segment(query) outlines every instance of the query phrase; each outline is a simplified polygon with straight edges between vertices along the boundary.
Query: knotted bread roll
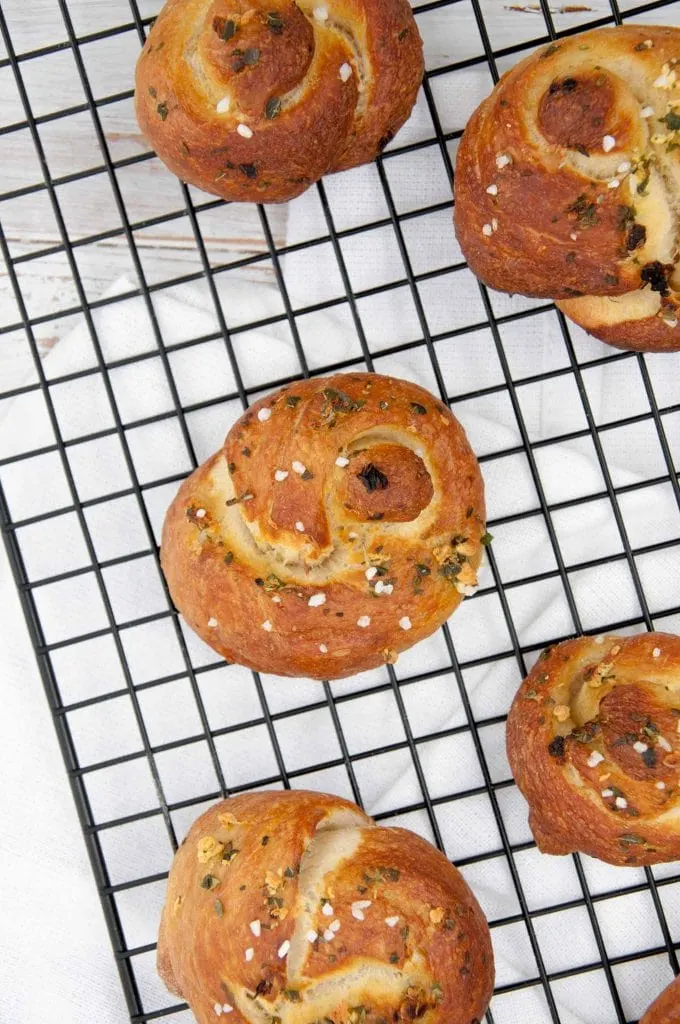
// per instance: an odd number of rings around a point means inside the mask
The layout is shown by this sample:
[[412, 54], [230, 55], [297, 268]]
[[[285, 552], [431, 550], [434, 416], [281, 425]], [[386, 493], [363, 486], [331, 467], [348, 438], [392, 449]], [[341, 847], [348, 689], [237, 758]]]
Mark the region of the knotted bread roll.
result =
[[680, 201], [680, 83], [680, 29], [631, 25], [600, 29], [558, 40], [531, 55], [507, 73], [470, 119], [458, 151], [455, 185], [455, 222], [458, 240], [473, 272], [497, 290], [558, 299], [559, 309], [595, 336], [618, 347], [645, 350], [680, 350], [678, 252], [678, 205]]
[[275, 202], [293, 198], [326, 173], [350, 168], [372, 160], [392, 138], [411, 113], [423, 75], [422, 44], [408, 0], [217, 0], [168, 0], [150, 33], [137, 65], [135, 102], [139, 126], [163, 162], [183, 180], [226, 199]]
[[482, 1018], [493, 990], [493, 957], [487, 922], [463, 878], [442, 854], [416, 835], [403, 829], [379, 827], [356, 806], [338, 797], [291, 791], [241, 795], [213, 806], [196, 821], [176, 855], [170, 873], [158, 944], [158, 971], [170, 990], [189, 1004], [199, 1024], [209, 1024], [226, 1014], [229, 1024], [388, 1024], [418, 1020], [426, 1024], [466, 1024]]
[[661, 994], [658, 998], [649, 1008], [642, 1018], [639, 1024], [680, 1024], [680, 975]]
[[354, 373], [297, 382], [256, 402], [233, 426], [222, 449], [186, 479], [167, 514], [162, 537], [161, 561], [175, 604], [191, 627], [222, 656], [265, 672], [337, 679], [396, 659], [398, 653], [436, 630], [475, 586], [485, 540], [483, 485], [477, 461], [458, 422], [445, 405], [415, 384], [379, 375]]
[[517, 784], [529, 803], [531, 827], [540, 851], [561, 855], [578, 850], [616, 865], [656, 864], [680, 858], [680, 638], [669, 634], [651, 633], [630, 637], [581, 637], [545, 650], [516, 695], [507, 723], [508, 758]]

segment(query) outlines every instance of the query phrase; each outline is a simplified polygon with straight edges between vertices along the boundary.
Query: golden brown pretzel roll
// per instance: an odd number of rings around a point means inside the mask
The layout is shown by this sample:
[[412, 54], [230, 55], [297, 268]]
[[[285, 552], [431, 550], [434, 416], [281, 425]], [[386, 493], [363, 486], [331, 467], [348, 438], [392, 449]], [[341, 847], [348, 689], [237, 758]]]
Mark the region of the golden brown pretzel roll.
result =
[[373, 1024], [420, 1020], [427, 1024], [467, 1024], [483, 1016], [493, 990], [493, 957], [487, 922], [463, 878], [442, 854], [416, 835], [403, 829], [378, 827], [357, 806], [331, 795], [291, 791], [241, 795], [213, 806], [196, 821], [176, 855], [170, 873], [158, 944], [158, 971], [170, 990], [188, 1002], [199, 1024], [206, 1024], [227, 1013], [230, 1024], [311, 1024], [328, 1020], [336, 1024]]
[[530, 824], [540, 851], [559, 855], [579, 851], [617, 865], [655, 864], [680, 858], [680, 638], [669, 634], [651, 633], [630, 637], [581, 637], [545, 650], [521, 686], [511, 708], [507, 725], [508, 757], [516, 782], [530, 805]]
[[680, 350], [677, 306], [680, 301], [680, 278], [677, 274], [677, 210], [680, 197], [680, 72], [680, 29], [629, 25], [599, 29], [562, 39], [532, 54], [507, 73], [470, 119], [458, 151], [455, 186], [455, 222], [458, 240], [472, 270], [486, 283], [503, 291], [557, 299], [560, 309], [595, 336], [618, 347], [645, 350]]
[[680, 976], [678, 976], [661, 994], [649, 1008], [641, 1020], [639, 1024], [680, 1024]]
[[226, 199], [276, 202], [293, 198], [326, 173], [346, 169], [372, 160], [395, 134], [411, 113], [423, 73], [422, 44], [408, 0], [168, 0], [150, 33], [137, 65], [135, 102], [139, 126], [163, 162], [183, 180]]
[[187, 478], [167, 514], [162, 537], [161, 562], [176, 605], [194, 631], [226, 658], [269, 673], [334, 679], [396, 660], [397, 654], [437, 629], [474, 587], [485, 535], [483, 486], [478, 464], [463, 431], [446, 406], [415, 384], [373, 374], [352, 373], [297, 382], [256, 402], [233, 426], [222, 449]]

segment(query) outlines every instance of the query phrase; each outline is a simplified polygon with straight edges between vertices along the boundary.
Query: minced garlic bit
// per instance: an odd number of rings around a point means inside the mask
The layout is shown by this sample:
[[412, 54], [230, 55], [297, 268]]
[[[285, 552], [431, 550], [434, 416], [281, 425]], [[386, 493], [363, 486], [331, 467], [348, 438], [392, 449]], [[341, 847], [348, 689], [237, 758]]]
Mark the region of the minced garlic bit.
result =
[[217, 103], [216, 108], [216, 112], [219, 114], [227, 113], [230, 109], [231, 103], [231, 99], [229, 96], [225, 96]]
[[605, 760], [604, 756], [598, 751], [592, 751], [587, 761], [588, 767], [593, 768], [595, 767]]
[[248, 126], [244, 124], [239, 124], [236, 129], [238, 134], [243, 137], [249, 139], [253, 137], [253, 133], [252, 129]]
[[376, 576], [378, 571], [377, 567], [372, 566], [368, 568], [365, 572], [365, 576], [368, 581], [372, 580]]
[[318, 934], [315, 930], [311, 930], [306, 933], [306, 938], [309, 943], [314, 943], [318, 938]]
[[195, 512], [195, 517], [201, 519], [199, 518], [204, 518], [206, 515], [206, 510], [203, 508], [198, 508]]
[[257, 417], [259, 421], [264, 422], [268, 420], [271, 416], [271, 409], [267, 407], [264, 407], [258, 410]]
[[660, 790], [664, 790], [666, 787], [666, 785], [664, 781], [659, 781], [655, 783], [655, 787]]
[[625, 809], [629, 806], [627, 800], [623, 797], [617, 796], [615, 800], [615, 806], [619, 809]]
[[290, 947], [290, 940], [285, 940], [278, 949], [278, 956], [281, 960], [286, 957], [289, 951]]
[[329, 931], [334, 934], [340, 931], [341, 923], [338, 919], [334, 919], [329, 926]]
[[501, 153], [496, 156], [496, 167], [500, 170], [509, 165], [513, 162], [510, 155], [505, 153]]
[[631, 163], [628, 161], [623, 161], [617, 168], [617, 173], [621, 174], [625, 174], [631, 171]]
[[657, 745], [670, 754], [673, 750], [673, 747], [665, 737], [658, 735], [657, 738]]
[[605, 135], [602, 140], [602, 148], [605, 153], [607, 153], [614, 149], [616, 145], [616, 140], [614, 136], [610, 135]]
[[265, 620], [262, 624], [262, 629], [268, 632], [271, 632], [273, 628], [272, 624], [270, 620]]
[[325, 604], [326, 600], [326, 593], [318, 593], [311, 596], [308, 601], [308, 606], [313, 607], [317, 607]]
[[349, 463], [349, 459], [343, 456], [338, 456], [335, 461], [335, 465], [341, 468], [345, 468]]
[[399, 625], [401, 629], [406, 630], [410, 630], [412, 627], [412, 622], [408, 616], [403, 616], [399, 621]]
[[619, 179], [615, 178], [608, 182], [608, 188], [610, 189], [614, 189], [620, 187], [620, 183]]
[[482, 228], [482, 234], [489, 237], [493, 234], [493, 230], [490, 223], [485, 223]]
[[498, 221], [496, 217], [492, 218], [491, 223], [492, 231], [495, 232], [498, 230]]
[[342, 81], [346, 83], [352, 75], [353, 71], [351, 65], [346, 62], [340, 66], [339, 71], [339, 75]]
[[649, 748], [648, 744], [640, 741], [636, 741], [633, 745], [633, 750], [638, 753], [642, 754], [646, 752]]
[[212, 836], [205, 836], [199, 840], [197, 848], [197, 855], [199, 863], [205, 864], [221, 855], [224, 849], [224, 845]]
[[675, 85], [677, 77], [676, 71], [671, 68], [670, 64], [665, 63], [662, 68], [662, 73], [653, 83], [654, 87], [667, 90], [672, 89]]
[[357, 621], [357, 625], [361, 628], [366, 628], [370, 625], [371, 621], [370, 617], [367, 615], [361, 615]]
[[653, 107], [648, 105], [642, 108], [641, 113], [642, 118], [648, 118], [654, 115], [655, 111]]
[[245, 951], [245, 954], [244, 954], [246, 962], [252, 961], [254, 957], [254, 950], [252, 947], [248, 947]]
[[295, 522], [295, 529], [299, 532], [304, 532], [305, 530], [304, 524], [300, 521]]
[[660, 648], [656, 647], [657, 648], [654, 648], [652, 652], [652, 656], [655, 658], [659, 658], [661, 654], [661, 652]]
[[334, 908], [329, 902], [325, 902], [322, 906], [322, 913], [324, 916], [331, 917], [334, 915]]
[[486, 188], [486, 193], [493, 196], [498, 196], [498, 187], [494, 182]]
[[562, 722], [567, 720], [570, 716], [570, 708], [566, 705], [560, 704], [562, 705], [556, 705], [553, 709], [553, 715], [558, 721]]
[[289, 475], [288, 471], [277, 469], [275, 472], [274, 477], [277, 482], [281, 482], [285, 480]]
[[209, 619], [207, 624], [209, 628], [216, 628], [218, 625], [218, 620], [213, 617], [209, 618]]
[[228, 1014], [232, 1012], [233, 1008], [230, 1004], [226, 1003], [222, 1004], [216, 1003], [214, 1005], [214, 1011], [217, 1016], [221, 1016], [223, 1014]]
[[399, 923], [400, 917], [398, 916], [390, 916], [385, 918], [385, 923], [388, 927], [393, 928]]
[[365, 916], [364, 911], [372, 905], [372, 900], [360, 900], [352, 903], [351, 906], [351, 913], [354, 918], [361, 921], [365, 920]]
[[321, 653], [325, 654], [328, 653], [328, 649], [327, 645], [323, 643], [319, 645], [319, 649]]
[[326, 929], [323, 934], [323, 937], [326, 942], [332, 942], [335, 937], [334, 933], [330, 929]]
[[608, 788], [601, 791], [601, 796], [604, 798], [608, 798], [613, 796], [614, 795], [614, 791], [613, 790]]
[[292, 467], [293, 471], [299, 475], [303, 475], [306, 471], [306, 466], [301, 462], [297, 460], [293, 460]]
[[260, 937], [261, 933], [261, 924], [260, 920], [255, 920], [250, 922], [249, 927], [252, 933], [256, 937]]

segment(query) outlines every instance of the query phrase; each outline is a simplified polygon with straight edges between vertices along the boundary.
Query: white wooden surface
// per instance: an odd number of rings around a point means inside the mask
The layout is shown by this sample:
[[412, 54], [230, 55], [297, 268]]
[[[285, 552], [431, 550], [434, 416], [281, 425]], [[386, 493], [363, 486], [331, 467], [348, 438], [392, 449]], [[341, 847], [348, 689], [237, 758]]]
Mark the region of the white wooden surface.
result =
[[[140, 44], [128, 0], [71, 0], [69, 7], [75, 32], [80, 37], [121, 25], [130, 26], [128, 31], [104, 39], [84, 43], [80, 49], [95, 99], [130, 91]], [[78, 292], [64, 251], [15, 265], [30, 316], [48, 317], [34, 329], [43, 354], [73, 327], [74, 318], [52, 316], [55, 312], [78, 305]], [[200, 262], [189, 218], [185, 215], [163, 224], [140, 229], [134, 233], [145, 279], [151, 284], [200, 271]], [[106, 172], [57, 186], [57, 194], [68, 234], [73, 242], [122, 227], [109, 176]], [[417, 15], [424, 41], [427, 65], [431, 70], [484, 52], [469, 0], [462, 0], [450, 6]], [[86, 111], [40, 124], [39, 131], [51, 177], [57, 179], [104, 164], [90, 112]], [[56, 53], [20, 62], [32, 109], [36, 117], [85, 104], [83, 88], [71, 50], [67, 47]], [[178, 182], [154, 158], [119, 169], [117, 178], [129, 221], [134, 224], [185, 208]], [[217, 264], [267, 249], [257, 209], [251, 204], [224, 206], [200, 214], [199, 222], [211, 263]], [[0, 220], [14, 256], [36, 253], [61, 244], [61, 236], [45, 189], [0, 204]], [[69, 39], [56, 0], [3, 0], [3, 10], [11, 31], [15, 52], [22, 54]], [[138, 280], [127, 240], [122, 234], [75, 248], [78, 267], [87, 298], [96, 299], [121, 273]], [[524, 43], [545, 33], [545, 24], [536, 4], [480, 0], [492, 46], [496, 49]], [[43, 176], [28, 129], [0, 136], [0, 191], [4, 193], [43, 182]], [[110, 159], [118, 162], [148, 151], [134, 120], [131, 98], [97, 108]], [[34, 375], [23, 331], [0, 335], [0, 391], [16, 387]], [[554, 5], [553, 16], [557, 31], [609, 14], [608, 0], [592, 0], [585, 4]], [[0, 69], [0, 125], [23, 122], [24, 115], [10, 66]], [[4, 266], [0, 272], [0, 324], [15, 324], [20, 318]], [[267, 207], [270, 226], [277, 245], [285, 241], [286, 206]], [[272, 267], [267, 259], [244, 272], [253, 280], [272, 279]], [[138, 0], [142, 18], [157, 14], [159, 0]], [[656, 21], [672, 21], [677, 4], [654, 14]], [[624, 11], [634, 6], [632, 0], [619, 0]], [[194, 191], [198, 203], [210, 198]]]

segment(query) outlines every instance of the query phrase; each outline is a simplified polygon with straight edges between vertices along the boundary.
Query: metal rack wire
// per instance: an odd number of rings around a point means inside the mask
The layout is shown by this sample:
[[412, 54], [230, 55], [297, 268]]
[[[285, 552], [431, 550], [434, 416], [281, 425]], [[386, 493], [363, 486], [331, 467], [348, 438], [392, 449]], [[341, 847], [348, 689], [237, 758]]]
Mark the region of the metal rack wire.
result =
[[[162, 890], [165, 871], [137, 870], [122, 882], [110, 877], [110, 836], [125, 847], [128, 828], [160, 821], [173, 848], [180, 830], [208, 801], [258, 785], [302, 786], [341, 773], [347, 794], [363, 803], [363, 769], [382, 754], [408, 754], [421, 799], [379, 811], [380, 820], [413, 820], [441, 849], [448, 849], [439, 814], [457, 802], [486, 796], [500, 843], [455, 859], [464, 871], [503, 861], [517, 910], [491, 919], [492, 932], [521, 927], [535, 966], [522, 977], [499, 983], [488, 1021], [503, 1024], [514, 996], [535, 991], [542, 1009], [531, 1019], [563, 1022], [555, 992], [561, 983], [584, 974], [602, 974], [605, 1009], [597, 1020], [630, 1021], [629, 997], [622, 994], [622, 979], [637, 961], [655, 960], [677, 974], [680, 925], [669, 918], [670, 896], [680, 892], [678, 870], [647, 870], [599, 886], [580, 857], [571, 858], [578, 888], [570, 898], [537, 902], [528, 893], [525, 857], [535, 849], [532, 840], [510, 834], [503, 800], [515, 786], [492, 767], [486, 736], [504, 723], [504, 714], [476, 707], [469, 690], [469, 673], [502, 662], [518, 680], [542, 643], [525, 642], [513, 619], [512, 589], [559, 578], [572, 622], [562, 637], [588, 628], [573, 592], [573, 572], [591, 569], [614, 558], [628, 567], [641, 614], [598, 624], [601, 629], [650, 628], [680, 615], [680, 606], [659, 606], [644, 586], [637, 559], [650, 552], [678, 548], [680, 537], [641, 546], [631, 543], [620, 502], [629, 494], [667, 483], [680, 507], [680, 490], [667, 424], [680, 405], [658, 403], [648, 360], [632, 353], [580, 354], [568, 324], [555, 313], [566, 356], [563, 366], [526, 376], [514, 372], [506, 350], [503, 328], [545, 314], [545, 304], [499, 313], [490, 294], [480, 285], [484, 317], [482, 322], [433, 333], [421, 294], [423, 282], [464, 269], [463, 263], [421, 273], [414, 271], [406, 228], [410, 221], [450, 208], [450, 201], [399, 213], [387, 169], [390, 163], [427, 146], [437, 149], [452, 179], [451, 149], [463, 128], [444, 132], [435, 87], [438, 78], [484, 64], [493, 78], [521, 52], [566, 32], [634, 17], [650, 19], [669, 2], [624, 5], [614, 0], [598, 13], [586, 8], [577, 26], [564, 28], [546, 0], [541, 0], [532, 24], [540, 30], [501, 48], [492, 44], [496, 0], [430, 0], [415, 7], [417, 16], [464, 6], [482, 40], [480, 53], [430, 69], [422, 87], [435, 138], [400, 145], [399, 138], [376, 163], [388, 215], [379, 221], [337, 230], [325, 183], [316, 186], [330, 244], [345, 291], [343, 298], [302, 306], [292, 300], [281, 263], [286, 256], [306, 250], [320, 240], [277, 244], [269, 207], [257, 208], [264, 248], [216, 267], [201, 228], [201, 215], [223, 205], [182, 186], [182, 205], [143, 222], [130, 217], [120, 182], [120, 173], [153, 158], [147, 151], [114, 161], [101, 117], [107, 106], [131, 99], [132, 89], [96, 97], [84, 53], [90, 44], [129, 35], [142, 44], [151, 20], [137, 0], [117, 4], [119, 23], [78, 35], [68, 0], [56, 0], [63, 30], [56, 42], [18, 53], [7, 13], [0, 10], [1, 70], [11, 74], [23, 109], [23, 119], [0, 127], [0, 138], [28, 131], [43, 180], [0, 194], [0, 245], [19, 318], [0, 326], [0, 336], [23, 330], [36, 375], [32, 383], [0, 392], [0, 401], [41, 392], [55, 441], [0, 460], [0, 522], [53, 718], [120, 972], [131, 1021], [190, 1019], [184, 1008], [152, 987], [153, 943], [126, 934], [125, 898]], [[488, 328], [502, 374], [502, 383], [457, 394], [456, 401], [472, 401], [491, 392], [506, 394], [519, 428], [521, 444], [482, 456], [482, 466], [519, 452], [526, 458], [538, 503], [531, 511], [491, 510], [491, 530], [539, 515], [556, 568], [507, 581], [491, 547], [491, 581], [478, 595], [495, 594], [507, 629], [507, 648], [462, 659], [448, 627], [443, 628], [446, 664], [402, 676], [391, 666], [361, 689], [324, 684], [310, 700], [272, 705], [271, 691], [257, 673], [251, 674], [257, 710], [239, 722], [216, 726], [207, 705], [204, 682], [222, 663], [197, 659], [165, 592], [167, 610], [120, 622], [107, 587], [107, 570], [150, 558], [160, 577], [156, 532], [146, 501], [151, 489], [179, 483], [182, 471], [151, 481], [141, 480], [130, 445], [130, 431], [173, 416], [192, 465], [199, 463], [188, 416], [216, 402], [182, 403], [170, 357], [175, 348], [187, 349], [218, 337], [226, 348], [235, 384], [234, 392], [219, 398], [247, 406], [256, 388], [245, 385], [234, 343], [237, 334], [285, 320], [289, 326], [302, 377], [311, 372], [298, 320], [311, 311], [345, 305], [360, 345], [361, 356], [322, 367], [326, 370], [358, 366], [373, 369], [375, 360], [362, 317], [361, 301], [397, 288], [407, 288], [417, 315], [420, 339], [379, 353], [381, 357], [406, 349], [424, 349], [442, 400], [451, 398], [438, 356], [437, 343]], [[558, 437], [560, 443], [590, 437], [605, 488], [557, 503], [548, 497], [536, 455], [556, 438], [534, 439], [526, 424], [519, 390], [560, 377], [575, 384], [587, 426]], [[143, 353], [111, 361], [101, 347], [95, 312], [133, 297], [141, 297], [152, 329], [173, 410], [130, 423], [120, 413], [111, 372], [126, 366], [140, 366], [149, 356]], [[51, 641], [46, 638], [37, 594], [54, 583], [78, 587], [85, 576], [94, 580], [108, 620], [104, 628]], [[620, 541], [620, 553], [582, 562], [567, 559], [561, 549], [555, 514], [603, 498], [610, 502]], [[283, 312], [232, 328], [227, 324], [216, 286], [218, 275], [248, 269], [269, 264], [283, 301]], [[75, 516], [88, 554], [86, 566], [33, 579], [25, 563], [25, 531], [68, 513]], [[93, 761], [84, 758], [72, 723], [83, 708], [108, 707], [122, 697], [130, 705], [141, 739], [141, 748]], [[155, 293], [199, 279], [206, 282], [219, 330], [172, 346], [165, 340], [154, 302]], [[584, 376], [591, 367], [613, 362], [636, 364], [649, 408], [612, 423], [597, 423]], [[136, 233], [187, 217], [201, 264], [197, 271], [149, 284]], [[67, 503], [30, 516], [13, 514], [7, 474], [17, 463], [48, 455], [56, 457], [66, 479]], [[651, 424], [662, 455], [664, 470], [645, 480], [616, 485], [603, 443], [609, 431], [639, 423]], [[393, 231], [404, 271], [397, 280], [363, 289], [353, 287], [342, 245], [349, 238], [386, 227]], [[54, 398], [56, 386], [97, 375], [112, 409], [113, 425], [77, 438], [64, 438]], [[43, 126], [89, 112], [102, 162], [88, 169], [54, 177], [42, 137]], [[100, 821], [92, 806], [91, 779], [141, 762], [149, 766], [155, 806]], [[80, 275], [79, 249], [113, 239], [125, 239], [138, 285], [121, 295], [91, 299]], [[70, 456], [74, 446], [107, 437], [117, 438], [131, 485], [97, 497], [82, 498]], [[83, 316], [94, 353], [94, 366], [48, 377], [35, 334], [45, 322]], [[84, 99], [78, 104], [36, 115], [26, 83], [27, 67], [65, 49], [71, 53]], [[99, 175], [111, 191], [120, 226], [72, 237], [59, 199], [62, 187]], [[614, 953], [599, 912], [609, 901], [644, 894], [656, 918], [660, 940], [656, 945]], [[87, 513], [121, 499], [134, 499], [143, 523], [145, 542], [135, 553], [100, 559]], [[3, 228], [3, 212], [14, 199], [47, 196], [60, 239], [48, 247], [16, 255]], [[67, 261], [78, 302], [62, 309], [31, 315], [21, 274], [24, 264], [58, 254]], [[479, 765], [479, 785], [433, 795], [422, 755], [428, 742], [469, 740]], [[587, 914], [598, 955], [579, 967], [554, 967], [543, 949], [544, 923], [576, 909]], [[120, 670], [120, 685], [74, 700], [69, 695], [61, 655], [80, 657], [88, 642], [110, 641]], [[182, 661], [179, 670], [139, 683], [131, 666], [125, 638], [131, 629], [168, 623]], [[196, 734], [158, 743], [144, 695], [181, 680], [188, 682], [200, 725]], [[344, 705], [377, 695], [390, 695], [400, 725], [388, 743], [360, 748], [345, 735]], [[328, 715], [337, 741], [337, 755], [314, 764], [290, 765], [281, 734], [287, 728], [305, 730], [306, 716], [321, 711]], [[411, 694], [444, 678], [456, 693], [463, 713], [458, 723], [442, 731], [415, 727]], [[189, 767], [199, 744], [207, 754], [215, 784], [176, 800], [166, 793], [160, 759], [173, 752], [187, 753]], [[228, 780], [220, 750], [256, 733], [271, 745], [274, 768], [268, 777]]]

